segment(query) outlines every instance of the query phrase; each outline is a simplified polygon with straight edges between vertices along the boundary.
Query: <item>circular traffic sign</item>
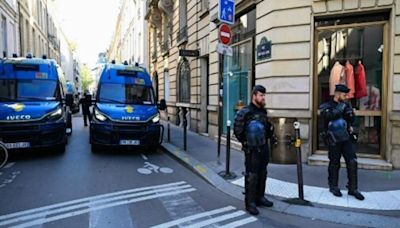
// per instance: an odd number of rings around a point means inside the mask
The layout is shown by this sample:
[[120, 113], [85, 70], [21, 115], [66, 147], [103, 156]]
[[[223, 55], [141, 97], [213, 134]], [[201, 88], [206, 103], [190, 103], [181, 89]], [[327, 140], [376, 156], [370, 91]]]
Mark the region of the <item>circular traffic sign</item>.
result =
[[219, 39], [222, 44], [226, 45], [230, 44], [232, 37], [232, 32], [230, 26], [229, 26], [226, 24], [221, 24], [219, 28]]

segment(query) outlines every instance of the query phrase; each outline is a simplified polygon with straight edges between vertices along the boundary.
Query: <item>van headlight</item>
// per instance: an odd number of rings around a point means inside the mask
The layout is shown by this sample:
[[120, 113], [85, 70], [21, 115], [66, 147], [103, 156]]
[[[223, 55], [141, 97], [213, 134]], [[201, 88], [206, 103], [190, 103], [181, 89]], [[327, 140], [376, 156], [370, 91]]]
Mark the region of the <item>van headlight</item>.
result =
[[152, 122], [154, 123], [158, 123], [160, 120], [160, 115], [158, 114], [152, 118]]
[[52, 120], [56, 120], [60, 119], [63, 115], [63, 110], [60, 106], [59, 108], [52, 112], [53, 113], [48, 114], [47, 119]]
[[107, 117], [101, 113], [96, 109], [94, 111], [94, 115], [97, 120], [102, 121], [106, 121], [107, 119]]

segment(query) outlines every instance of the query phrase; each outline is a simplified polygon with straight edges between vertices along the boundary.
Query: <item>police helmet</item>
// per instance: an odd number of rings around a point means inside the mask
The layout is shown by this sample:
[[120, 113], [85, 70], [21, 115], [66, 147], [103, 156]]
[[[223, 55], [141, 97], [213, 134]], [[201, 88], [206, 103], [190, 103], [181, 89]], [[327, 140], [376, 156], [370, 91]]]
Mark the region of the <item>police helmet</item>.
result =
[[265, 132], [265, 128], [263, 124], [259, 121], [255, 120], [252, 120], [248, 125], [246, 129], [246, 134], [247, 142], [248, 146], [252, 147], [261, 146], [266, 144]]

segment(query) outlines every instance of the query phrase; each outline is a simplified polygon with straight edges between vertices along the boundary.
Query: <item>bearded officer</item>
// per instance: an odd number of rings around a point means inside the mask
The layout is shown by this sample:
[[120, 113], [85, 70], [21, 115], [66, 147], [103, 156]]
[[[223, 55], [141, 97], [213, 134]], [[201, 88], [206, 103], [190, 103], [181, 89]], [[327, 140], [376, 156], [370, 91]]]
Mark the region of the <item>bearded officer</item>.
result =
[[253, 89], [252, 94], [252, 99], [251, 104], [245, 107], [238, 112], [235, 117], [234, 130], [235, 137], [242, 143], [242, 148], [245, 153], [245, 203], [246, 209], [250, 214], [255, 215], [259, 214], [257, 206], [273, 207], [273, 203], [264, 197], [266, 184], [267, 172], [267, 167], [269, 160], [269, 148], [266, 140], [273, 135], [273, 129], [272, 124], [268, 122], [267, 113], [265, 109], [265, 98], [266, 88], [260, 85], [256, 85]]
[[343, 84], [340, 84], [335, 87], [334, 97], [330, 101], [325, 103], [320, 106], [321, 114], [325, 121], [325, 127], [326, 131], [323, 135], [324, 138], [329, 147], [328, 158], [329, 156], [328, 176], [329, 190], [334, 196], [341, 197], [342, 193], [338, 187], [338, 181], [341, 155], [343, 155], [346, 163], [348, 180], [348, 194], [353, 196], [359, 200], [364, 200], [364, 196], [358, 191], [357, 158], [355, 151], [355, 144], [357, 140], [357, 136], [354, 132], [352, 125], [355, 119], [354, 111], [350, 104], [346, 102], [347, 93], [351, 90]]

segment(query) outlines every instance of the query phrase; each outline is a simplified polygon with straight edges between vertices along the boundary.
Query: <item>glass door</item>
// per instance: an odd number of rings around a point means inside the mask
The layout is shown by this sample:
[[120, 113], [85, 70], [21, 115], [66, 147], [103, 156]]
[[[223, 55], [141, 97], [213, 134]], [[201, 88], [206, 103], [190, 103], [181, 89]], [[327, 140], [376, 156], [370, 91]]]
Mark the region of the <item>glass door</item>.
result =
[[[355, 128], [359, 133], [359, 140], [357, 146], [357, 152], [362, 154], [371, 155], [380, 155], [382, 150], [382, 143], [384, 132], [381, 127], [384, 120], [385, 94], [385, 86], [386, 76], [384, 72], [384, 46], [385, 22], [367, 24], [363, 26], [343, 26], [336, 28], [332, 26], [328, 28], [317, 28], [316, 41], [316, 72], [315, 99], [317, 106], [331, 99], [335, 85], [340, 83], [347, 85], [351, 90], [348, 97], [355, 111], [356, 117]], [[320, 151], [326, 151], [327, 149], [319, 135], [324, 129], [324, 121], [317, 112], [317, 127], [315, 137], [318, 137], [316, 149]]]
[[233, 57], [225, 56], [224, 63], [223, 88], [224, 93], [223, 98], [223, 131], [225, 135], [226, 133], [227, 120], [230, 120], [233, 125], [233, 123], [235, 114], [240, 108], [249, 103], [249, 97], [251, 82], [253, 62], [253, 48], [252, 38], [247, 41], [241, 42], [241, 43], [233, 47]]

